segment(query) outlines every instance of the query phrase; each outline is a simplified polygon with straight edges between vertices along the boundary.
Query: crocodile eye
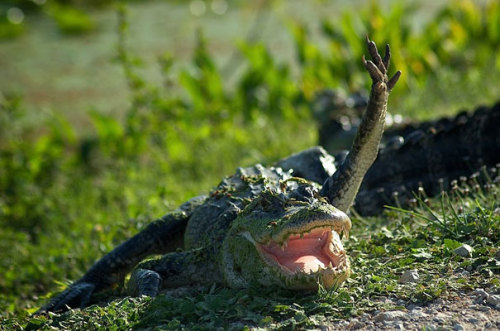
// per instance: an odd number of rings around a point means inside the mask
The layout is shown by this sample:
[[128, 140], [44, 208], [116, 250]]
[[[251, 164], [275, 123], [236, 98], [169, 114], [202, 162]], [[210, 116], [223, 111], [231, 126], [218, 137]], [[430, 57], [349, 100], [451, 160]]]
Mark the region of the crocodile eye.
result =
[[271, 193], [263, 192], [261, 197], [259, 201], [259, 205], [261, 209], [261, 211], [265, 211], [266, 212], [270, 211], [274, 212], [282, 209], [283, 203], [283, 199]]
[[296, 201], [312, 202], [317, 194], [317, 190], [313, 187], [309, 185], [299, 185], [295, 190], [291, 191], [288, 198], [291, 199], [298, 200]]

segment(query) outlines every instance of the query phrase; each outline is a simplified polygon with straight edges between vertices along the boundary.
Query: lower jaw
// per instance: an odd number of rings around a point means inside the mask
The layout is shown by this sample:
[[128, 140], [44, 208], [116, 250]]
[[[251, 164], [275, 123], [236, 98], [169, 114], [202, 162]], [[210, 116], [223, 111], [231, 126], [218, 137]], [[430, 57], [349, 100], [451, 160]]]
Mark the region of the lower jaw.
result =
[[350, 274], [349, 267], [349, 262], [347, 258], [345, 268], [341, 271], [329, 269], [322, 270], [314, 275], [311, 274], [284, 276], [282, 286], [287, 289], [298, 290], [312, 291], [316, 291], [321, 286], [326, 289], [336, 288], [344, 282], [348, 278]]

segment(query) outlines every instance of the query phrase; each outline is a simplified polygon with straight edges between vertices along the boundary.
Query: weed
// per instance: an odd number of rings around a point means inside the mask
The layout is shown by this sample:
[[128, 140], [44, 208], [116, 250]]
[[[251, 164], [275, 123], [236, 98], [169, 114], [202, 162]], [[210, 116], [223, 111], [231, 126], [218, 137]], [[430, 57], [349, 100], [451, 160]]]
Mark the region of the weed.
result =
[[[493, 0], [482, 6], [467, 0], [449, 4], [431, 20], [417, 29], [409, 22], [416, 8], [399, 5], [386, 12], [374, 2], [369, 12], [346, 12], [338, 25], [325, 19], [320, 26], [329, 50], [326, 54], [311, 40], [305, 25], [289, 23], [295, 41], [299, 73], [294, 75], [293, 65], [276, 61], [264, 44], [244, 43], [238, 45], [246, 60], [242, 74], [231, 87], [227, 87], [201, 32], [197, 34], [197, 43], [190, 65], [179, 69], [175, 59], [167, 54], [159, 60], [165, 85], [157, 86], [144, 80], [139, 69], [140, 60], [127, 49], [127, 12], [122, 6], [119, 10], [117, 60], [123, 68], [132, 96], [124, 118], [115, 118], [95, 109], [89, 113], [93, 132], [87, 135], [76, 135], [73, 125], [60, 116], [42, 116], [35, 119], [24, 111], [21, 98], [7, 95], [0, 99], [0, 267], [0, 310], [5, 318], [0, 325], [6, 328], [80, 328], [111, 329], [140, 327], [185, 328], [242, 327], [246, 325], [279, 328], [308, 327], [361, 314], [365, 310], [398, 308], [397, 302], [423, 302], [495, 281], [499, 268], [496, 257], [499, 241], [498, 185], [494, 178], [489, 184], [460, 181], [450, 193], [410, 211], [391, 210], [384, 217], [366, 220], [354, 219], [354, 232], [346, 247], [352, 257], [353, 275], [339, 290], [301, 296], [284, 291], [233, 290], [220, 288], [195, 289], [181, 296], [165, 294], [153, 300], [142, 298], [119, 299], [105, 306], [73, 311], [67, 315], [29, 318], [45, 297], [60, 290], [62, 285], [53, 280], [75, 280], [100, 256], [159, 216], [191, 197], [206, 191], [237, 167], [259, 162], [268, 163], [314, 144], [316, 137], [314, 125], [309, 113], [316, 92], [327, 87], [363, 88], [366, 78], [361, 70], [361, 35], [367, 33], [378, 42], [390, 42], [395, 52], [396, 67], [405, 71], [406, 86], [396, 87], [394, 103], [416, 117], [429, 117], [438, 102], [447, 113], [452, 110], [456, 98], [468, 98], [467, 103], [476, 104], [498, 93], [500, 5]], [[398, 284], [399, 275], [410, 268], [419, 270], [422, 280], [415, 284]], [[456, 257], [452, 249], [466, 242], [475, 250], [471, 258]]]

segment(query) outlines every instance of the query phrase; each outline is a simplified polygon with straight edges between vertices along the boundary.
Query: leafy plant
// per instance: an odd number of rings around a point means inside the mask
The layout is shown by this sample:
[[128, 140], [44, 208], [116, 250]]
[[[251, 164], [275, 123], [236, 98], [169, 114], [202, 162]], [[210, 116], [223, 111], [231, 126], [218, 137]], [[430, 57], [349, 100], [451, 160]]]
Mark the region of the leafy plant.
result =
[[[307, 27], [301, 23], [290, 23], [291, 29], [301, 70], [301, 82], [305, 95], [312, 96], [317, 90], [327, 87], [340, 87], [350, 90], [368, 89], [367, 81], [363, 79], [360, 59], [364, 53], [363, 40], [358, 36], [367, 35], [380, 45], [389, 43], [393, 49], [401, 50], [392, 55], [393, 67], [403, 72], [402, 79], [392, 94], [393, 100], [398, 99], [404, 93], [406, 108], [413, 108], [421, 114], [425, 105], [421, 103], [422, 96], [417, 92], [430, 93], [427, 89], [431, 82], [438, 82], [451, 73], [460, 84], [447, 93], [454, 93], [458, 90], [464, 91], [466, 83], [474, 81], [480, 68], [487, 68], [496, 72], [500, 71], [498, 52], [499, 50], [498, 34], [500, 23], [500, 7], [496, 1], [489, 1], [485, 4], [469, 1], [452, 1], [442, 9], [432, 19], [420, 21], [416, 29], [413, 18], [421, 8], [415, 4], [401, 3], [393, 4], [388, 11], [382, 10], [382, 6], [377, 2], [373, 2], [365, 9], [358, 10], [355, 15], [352, 11], [344, 12], [339, 22], [325, 19], [321, 22], [321, 31], [326, 39], [327, 52], [323, 52], [319, 46], [311, 41]], [[441, 89], [446, 83], [437, 83], [431, 87]], [[476, 93], [483, 93], [484, 89]]]
[[95, 29], [95, 24], [92, 19], [87, 13], [82, 10], [75, 7], [54, 3], [47, 7], [46, 11], [50, 17], [54, 19], [60, 31], [65, 34], [72, 35], [77, 35], [87, 33]]
[[[404, 213], [413, 218], [421, 219], [427, 222], [429, 226], [440, 232], [440, 236], [454, 240], [469, 240], [481, 237], [488, 237], [494, 242], [500, 240], [497, 227], [499, 225], [498, 202], [496, 198], [500, 192], [498, 186], [500, 178], [497, 174], [499, 169], [498, 165], [496, 168], [487, 169], [483, 166], [482, 173], [477, 172], [469, 178], [464, 177], [453, 181], [450, 194], [442, 191], [438, 205], [431, 205], [429, 199], [425, 197], [425, 193], [422, 189], [413, 203], [418, 205], [415, 211], [407, 210], [395, 207], [389, 207], [390, 209]], [[463, 212], [468, 209], [468, 213]]]
[[[44, 298], [78, 277], [100, 256], [159, 216], [191, 197], [207, 190], [236, 168], [258, 162], [268, 163], [316, 143], [316, 130], [309, 113], [315, 96], [320, 89], [342, 87], [351, 90], [367, 88], [365, 74], [361, 69], [360, 59], [364, 51], [360, 36], [367, 33], [378, 42], [391, 42], [396, 68], [403, 69], [406, 85], [398, 87], [391, 102], [415, 116], [430, 116], [443, 102], [442, 112], [457, 110], [452, 106], [457, 94], [473, 105], [498, 95], [500, 10], [497, 2], [490, 1], [483, 5], [470, 1], [453, 1], [418, 29], [409, 22], [418, 7], [398, 4], [385, 11], [375, 1], [367, 11], [345, 12], [339, 23], [323, 20], [321, 31], [326, 50], [313, 42], [305, 25], [288, 22], [295, 43], [297, 63], [280, 63], [265, 45], [258, 43], [239, 43], [245, 61], [241, 74], [230, 87], [221, 73], [201, 31], [197, 33], [196, 47], [189, 65], [181, 68], [175, 58], [166, 53], [158, 61], [163, 80], [161, 85], [148, 82], [141, 73], [141, 58], [131, 53], [127, 45], [127, 10], [120, 6], [116, 60], [122, 67], [131, 93], [130, 106], [121, 117], [106, 115], [98, 108], [88, 112], [92, 132], [78, 133], [74, 125], [61, 116], [46, 113], [35, 118], [24, 110], [21, 96], [6, 95], [0, 99], [0, 267], [0, 310], [5, 318], [0, 325], [6, 328], [84, 328], [90, 324], [97, 329], [161, 326], [167, 328], [243, 327], [247, 324], [273, 328], [312, 327], [372, 310], [398, 307], [396, 303], [379, 302], [377, 298], [382, 294], [406, 302], [423, 302], [456, 291], [495, 282], [491, 274], [499, 271], [495, 256], [499, 243], [498, 182], [457, 182], [457, 189], [427, 205], [424, 197], [418, 208], [403, 215], [395, 211], [373, 220], [353, 219], [355, 232], [346, 247], [351, 252], [354, 273], [347, 286], [331, 292], [324, 291], [304, 297], [285, 292], [236, 291], [220, 288], [195, 290], [183, 296], [163, 296], [156, 299], [120, 299], [105, 307], [94, 307], [65, 316], [28, 318]], [[423, 280], [417, 284], [400, 285], [397, 278], [409, 267], [419, 269]], [[462, 243], [469, 243], [476, 251], [471, 259], [458, 258], [451, 251]], [[465, 277], [453, 270], [467, 269], [471, 276]]]

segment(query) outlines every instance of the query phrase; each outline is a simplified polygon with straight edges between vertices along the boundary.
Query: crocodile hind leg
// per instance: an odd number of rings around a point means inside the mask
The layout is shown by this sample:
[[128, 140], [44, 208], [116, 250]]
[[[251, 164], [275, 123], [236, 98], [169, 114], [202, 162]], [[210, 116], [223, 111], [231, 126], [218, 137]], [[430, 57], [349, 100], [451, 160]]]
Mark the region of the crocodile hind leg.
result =
[[122, 283], [126, 275], [141, 261], [148, 256], [165, 253], [173, 250], [182, 243], [183, 234], [192, 211], [195, 207], [203, 202], [204, 198], [200, 197], [192, 199], [184, 204], [177, 210], [153, 222], [143, 230], [111, 251], [94, 264], [81, 279], [72, 284], [68, 288], [51, 300], [44, 306], [38, 310], [37, 314], [45, 313], [50, 311], [55, 312], [64, 311], [69, 308], [86, 307], [90, 302], [93, 295], [97, 293]]

